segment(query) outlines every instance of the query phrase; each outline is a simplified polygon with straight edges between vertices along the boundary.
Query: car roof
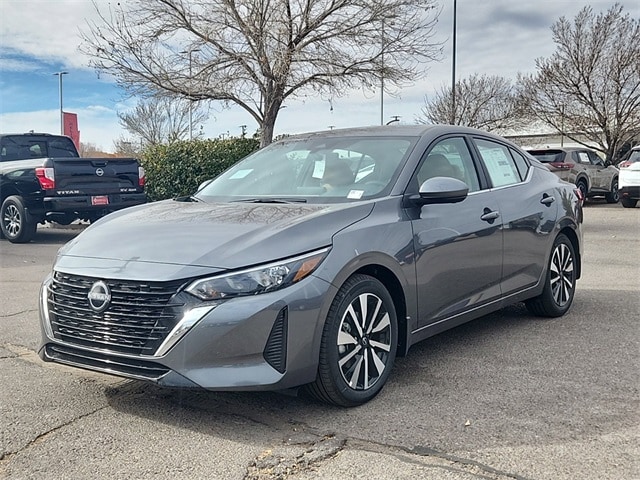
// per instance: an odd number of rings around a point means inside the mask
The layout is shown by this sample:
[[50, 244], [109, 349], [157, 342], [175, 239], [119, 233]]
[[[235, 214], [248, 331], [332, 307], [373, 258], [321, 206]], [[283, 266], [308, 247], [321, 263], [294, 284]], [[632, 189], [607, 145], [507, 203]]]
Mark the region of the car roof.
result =
[[422, 137], [426, 135], [430, 136], [434, 138], [441, 135], [455, 133], [473, 135], [480, 135], [496, 139], [514, 145], [512, 141], [491, 133], [473, 128], [454, 125], [432, 124], [427, 125], [421, 124], [419, 125], [393, 125], [357, 127], [319, 131], [297, 134], [285, 137], [277, 141], [297, 140], [308, 139], [315, 137], [322, 138], [357, 136], [403, 136]]

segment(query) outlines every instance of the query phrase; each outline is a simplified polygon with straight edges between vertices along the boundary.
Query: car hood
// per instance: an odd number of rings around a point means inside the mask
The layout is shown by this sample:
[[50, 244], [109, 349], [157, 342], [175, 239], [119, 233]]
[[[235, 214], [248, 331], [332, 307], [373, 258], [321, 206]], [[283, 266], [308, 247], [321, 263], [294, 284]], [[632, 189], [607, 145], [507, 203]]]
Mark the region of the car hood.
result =
[[92, 259], [90, 264], [97, 265], [97, 258], [123, 263], [137, 262], [168, 264], [224, 270], [244, 267], [295, 255], [330, 245], [334, 234], [369, 215], [374, 202], [328, 205], [239, 203], [184, 203], [169, 200], [130, 208], [111, 214], [87, 229], [60, 250], [58, 262], [65, 257]]

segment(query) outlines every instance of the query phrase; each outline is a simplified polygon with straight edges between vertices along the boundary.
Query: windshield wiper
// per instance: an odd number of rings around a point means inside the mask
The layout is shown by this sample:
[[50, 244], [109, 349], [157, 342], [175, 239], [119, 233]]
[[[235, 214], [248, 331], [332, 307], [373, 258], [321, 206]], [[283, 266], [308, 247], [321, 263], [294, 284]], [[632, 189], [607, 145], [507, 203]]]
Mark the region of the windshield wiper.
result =
[[236, 200], [232, 202], [255, 203], [276, 203], [280, 204], [280, 203], [284, 204], [299, 203], [305, 203], [308, 201], [304, 198], [300, 198], [296, 197], [290, 198], [283, 198], [263, 197], [258, 198], [252, 198]]
[[201, 202], [203, 201], [194, 196], [180, 196], [175, 198], [172, 200], [179, 202]]

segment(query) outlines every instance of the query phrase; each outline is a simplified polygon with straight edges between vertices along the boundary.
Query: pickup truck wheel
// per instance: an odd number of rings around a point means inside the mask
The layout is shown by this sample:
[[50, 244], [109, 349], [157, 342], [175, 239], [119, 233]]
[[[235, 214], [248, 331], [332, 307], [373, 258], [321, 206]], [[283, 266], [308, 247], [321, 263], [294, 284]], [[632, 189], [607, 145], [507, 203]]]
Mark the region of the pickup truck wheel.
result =
[[613, 180], [611, 187], [611, 191], [605, 195], [606, 202], [611, 204], [618, 203], [619, 201], [618, 182], [617, 178]]
[[634, 208], [636, 205], [638, 201], [637, 199], [623, 198], [622, 197], [621, 201], [624, 208]]
[[28, 243], [35, 235], [37, 227], [37, 223], [28, 220], [26, 210], [22, 198], [18, 196], [9, 196], [4, 201], [0, 209], [0, 229], [5, 238], [14, 243]]

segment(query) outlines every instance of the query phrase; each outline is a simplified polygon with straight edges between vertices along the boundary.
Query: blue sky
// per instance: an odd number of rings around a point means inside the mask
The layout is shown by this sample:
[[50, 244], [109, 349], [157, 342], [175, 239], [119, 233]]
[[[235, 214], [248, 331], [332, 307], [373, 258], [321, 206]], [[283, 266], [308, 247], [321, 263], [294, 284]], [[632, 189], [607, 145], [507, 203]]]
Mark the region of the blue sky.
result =
[[[106, 151], [113, 151], [113, 140], [128, 134], [118, 124], [117, 114], [135, 107], [136, 99], [128, 98], [104, 74], [99, 78], [96, 72], [88, 67], [88, 60], [78, 52], [80, 28], [86, 30], [87, 21], [96, 18], [95, 10], [90, 0], [0, 0], [0, 132], [19, 132], [31, 130], [53, 133], [59, 133], [59, 82], [53, 73], [64, 70], [70, 73], [63, 78], [63, 102], [65, 111], [77, 113], [82, 141], [94, 144]], [[555, 48], [551, 38], [550, 25], [562, 15], [572, 19], [587, 2], [571, 0], [516, 1], [512, 0], [457, 0], [457, 75], [459, 79], [478, 72], [515, 79], [517, 72], [534, 72], [536, 58], [550, 56]], [[380, 124], [380, 92], [356, 90], [332, 101], [333, 111], [327, 99], [315, 98], [288, 101], [276, 124], [276, 134], [325, 129], [331, 125], [339, 127]], [[436, 40], [444, 43], [442, 62], [430, 63], [426, 78], [392, 96], [385, 94], [385, 120], [399, 114], [403, 123], [413, 123], [424, 102], [425, 97], [451, 81], [451, 40], [453, 0], [441, 0], [442, 12], [436, 28]], [[240, 135], [240, 125], [248, 125], [248, 132], [254, 132], [257, 126], [250, 116], [238, 108], [223, 109], [213, 104], [212, 118], [202, 127], [205, 137], [214, 138], [224, 133]], [[625, 11], [640, 17], [640, 2], [623, 2]], [[594, 11], [605, 11], [615, 2], [609, 1], [590, 1]], [[101, 9], [110, 3], [105, 0], [96, 0]]]

